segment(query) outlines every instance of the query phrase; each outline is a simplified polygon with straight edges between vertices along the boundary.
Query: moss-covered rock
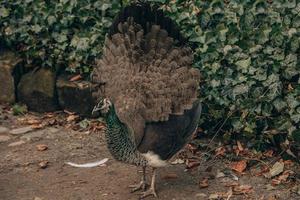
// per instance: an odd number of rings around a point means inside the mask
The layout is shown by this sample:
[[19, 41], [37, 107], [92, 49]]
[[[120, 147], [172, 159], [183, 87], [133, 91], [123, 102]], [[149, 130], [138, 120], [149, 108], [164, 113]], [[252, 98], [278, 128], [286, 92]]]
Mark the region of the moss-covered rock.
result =
[[7, 51], [0, 51], [0, 102], [5, 103], [14, 103], [16, 99], [15, 92], [15, 81], [14, 79], [13, 72], [17, 64], [21, 61], [14, 53]]
[[89, 81], [69, 81], [68, 77], [64, 76], [60, 76], [57, 81], [57, 88], [59, 103], [62, 108], [70, 111], [75, 112], [83, 116], [88, 116], [88, 117], [92, 116], [92, 111], [97, 101], [93, 98], [92, 93], [93, 86], [92, 85]]
[[47, 112], [54, 111], [58, 109], [58, 107], [55, 89], [56, 76], [55, 73], [48, 69], [40, 68], [42, 69], [32, 71], [26, 74], [22, 77], [18, 86], [18, 95], [19, 101], [26, 104], [30, 110], [40, 112]]

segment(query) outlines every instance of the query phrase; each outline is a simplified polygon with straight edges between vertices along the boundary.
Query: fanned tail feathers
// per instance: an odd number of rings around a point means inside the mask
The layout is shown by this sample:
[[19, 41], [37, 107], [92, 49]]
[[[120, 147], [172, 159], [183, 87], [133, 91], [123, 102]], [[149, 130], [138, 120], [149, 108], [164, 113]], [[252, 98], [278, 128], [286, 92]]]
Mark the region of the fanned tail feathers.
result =
[[[169, 22], [167, 26], [154, 21], [150, 21], [140, 24], [142, 20], [136, 14], [130, 15], [130, 8], [125, 8], [118, 18], [119, 20], [113, 27], [105, 42], [103, 57], [98, 61], [93, 73], [93, 81], [98, 84], [103, 86], [105, 96], [111, 99], [114, 104], [119, 119], [135, 131], [142, 131], [146, 122], [161, 121], [167, 120], [170, 114], [182, 114], [184, 110], [192, 108], [193, 103], [197, 98], [197, 93], [200, 77], [198, 69], [192, 68], [193, 58], [192, 50], [188, 47], [181, 45], [182, 37], [173, 38], [169, 32], [171, 30], [176, 30], [165, 17], [161, 20]], [[151, 8], [139, 5], [131, 7], [132, 10], [145, 8], [148, 13]], [[145, 15], [145, 12], [140, 11], [141, 15]], [[100, 92], [94, 94], [100, 96]], [[156, 10], [151, 13], [157, 12], [162, 14]], [[137, 127], [137, 123], [142, 124]], [[179, 32], [174, 35], [180, 35]], [[129, 16], [125, 17], [126, 13]]]

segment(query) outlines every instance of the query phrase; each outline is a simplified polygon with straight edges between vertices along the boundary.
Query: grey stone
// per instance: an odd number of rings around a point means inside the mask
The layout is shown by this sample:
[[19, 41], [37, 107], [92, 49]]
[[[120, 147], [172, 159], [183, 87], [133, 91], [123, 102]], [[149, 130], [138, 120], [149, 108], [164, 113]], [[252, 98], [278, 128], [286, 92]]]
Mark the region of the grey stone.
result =
[[55, 73], [47, 69], [41, 68], [41, 69], [30, 72], [23, 75], [18, 86], [18, 97], [21, 102], [26, 104], [30, 110], [38, 112], [49, 112], [54, 111], [58, 109], [57, 99], [55, 93], [55, 82], [56, 77]]
[[5, 127], [0, 126], [0, 134], [4, 134], [9, 133], [9, 129]]
[[45, 131], [44, 130], [40, 130], [38, 131], [32, 132], [22, 136], [22, 137], [19, 138], [22, 140], [30, 141], [32, 140], [37, 141], [35, 140], [40, 140], [43, 136], [45, 133]]
[[18, 146], [26, 143], [24, 142], [26, 141], [19, 140], [21, 141], [14, 142], [9, 144], [8, 146], [11, 147]]
[[41, 139], [43, 138], [41, 137], [47, 137], [45, 136], [50, 135], [59, 131], [59, 129], [55, 128], [45, 128], [47, 129], [38, 130], [24, 135], [20, 137], [21, 140], [30, 141], [37, 141]]
[[33, 130], [33, 128], [29, 126], [28, 126], [26, 127], [25, 127], [13, 129], [10, 131], [10, 134], [15, 135], [19, 135], [27, 133]]
[[207, 199], [207, 195], [203, 193], [198, 193], [195, 195], [197, 199], [204, 199], [202, 200]]
[[9, 136], [0, 135], [0, 144], [1, 142], [5, 142], [11, 139], [10, 138]]
[[15, 82], [13, 74], [13, 72], [17, 64], [21, 61], [14, 53], [7, 51], [0, 51], [0, 98], [0, 102], [9, 103], [14, 103], [15, 101]]
[[57, 81], [57, 91], [58, 95], [59, 103], [62, 108], [72, 112], [75, 112], [83, 116], [87, 116], [88, 117], [92, 116], [92, 112], [93, 108], [96, 104], [96, 101], [94, 97], [93, 99], [92, 93], [93, 87], [91, 83], [92, 82], [84, 81], [69, 81], [69, 77], [67, 76], [60, 76]]

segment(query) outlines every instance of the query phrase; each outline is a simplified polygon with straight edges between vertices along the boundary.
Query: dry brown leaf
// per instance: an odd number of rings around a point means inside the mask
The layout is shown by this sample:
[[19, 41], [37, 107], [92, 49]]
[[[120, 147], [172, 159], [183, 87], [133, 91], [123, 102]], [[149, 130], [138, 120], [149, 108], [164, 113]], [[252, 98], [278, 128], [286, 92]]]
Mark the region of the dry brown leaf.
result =
[[230, 182], [226, 182], [225, 187], [232, 187], [239, 186], [239, 183], [236, 181], [228, 181]]
[[196, 145], [192, 144], [189, 143], [187, 146], [187, 147], [189, 150], [190, 151], [193, 153], [197, 152], [198, 149]]
[[272, 167], [267, 175], [268, 178], [271, 178], [280, 174], [284, 171], [284, 162], [281, 162], [279, 161], [275, 163]]
[[44, 117], [49, 118], [51, 118], [55, 116], [55, 114], [53, 113], [46, 113], [44, 116]]
[[240, 141], [237, 141], [238, 150], [241, 152], [242, 151], [244, 151], [244, 149]]
[[233, 162], [230, 167], [231, 167], [231, 169], [235, 171], [240, 173], [244, 172], [245, 168], [246, 170], [247, 165], [247, 161], [245, 160], [240, 160], [242, 161]]
[[40, 124], [42, 122], [40, 120], [36, 119], [29, 119], [25, 122], [27, 122], [27, 124], [32, 125], [36, 124]]
[[40, 129], [44, 127], [44, 124], [34, 124], [30, 126], [34, 129]]
[[205, 178], [199, 182], [199, 187], [201, 188], [205, 188], [209, 186], [208, 182], [208, 178]]
[[48, 149], [48, 146], [44, 144], [40, 144], [36, 145], [37, 150], [40, 151], [44, 151]]
[[246, 194], [252, 192], [252, 189], [253, 187], [249, 185], [239, 185], [241, 186], [237, 186], [233, 187], [233, 193], [236, 194]]
[[282, 183], [286, 183], [290, 175], [294, 174], [294, 172], [290, 170], [285, 170], [287, 171], [284, 171], [281, 175], [276, 178], [272, 179], [272, 184], [273, 186], [278, 185]]
[[76, 75], [69, 79], [71, 82], [81, 80], [82, 78], [83, 77], [79, 74], [80, 75]]
[[192, 161], [194, 160], [190, 161], [192, 160], [187, 160], [187, 164], [186, 167], [188, 169], [192, 169], [199, 166], [200, 164], [200, 162], [198, 161]]
[[67, 118], [67, 122], [71, 122], [79, 118], [79, 116], [77, 115], [69, 115]]
[[66, 113], [69, 115], [74, 115], [76, 113], [66, 110], [66, 109], [62, 111]]
[[292, 83], [288, 84], [288, 91], [290, 91], [294, 90], [293, 86], [290, 84]]
[[273, 150], [269, 150], [265, 152], [262, 154], [266, 157], [270, 157], [268, 158], [273, 157], [274, 151]]
[[217, 148], [215, 151], [215, 156], [224, 156], [226, 152], [226, 148], [222, 146], [222, 147]]
[[49, 163], [48, 161], [42, 161], [39, 163], [39, 167], [43, 169], [47, 168]]
[[55, 125], [57, 121], [57, 120], [53, 118], [54, 119], [50, 119], [48, 122], [49, 125]]
[[273, 186], [279, 185], [281, 182], [280, 180], [276, 179], [272, 179], [271, 184]]
[[169, 180], [172, 179], [177, 179], [178, 177], [179, 176], [175, 173], [169, 173], [165, 175], [164, 174], [163, 179]]

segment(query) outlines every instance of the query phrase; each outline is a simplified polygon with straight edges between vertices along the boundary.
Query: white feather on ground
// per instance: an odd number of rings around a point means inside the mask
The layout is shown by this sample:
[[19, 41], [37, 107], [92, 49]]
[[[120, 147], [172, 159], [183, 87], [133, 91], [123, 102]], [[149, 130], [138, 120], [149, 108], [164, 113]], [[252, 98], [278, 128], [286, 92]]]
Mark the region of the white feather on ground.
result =
[[102, 159], [102, 160], [89, 163], [82, 164], [78, 164], [70, 162], [66, 162], [66, 164], [74, 167], [81, 168], [91, 168], [99, 166], [103, 166], [108, 160], [108, 158], [106, 158]]

